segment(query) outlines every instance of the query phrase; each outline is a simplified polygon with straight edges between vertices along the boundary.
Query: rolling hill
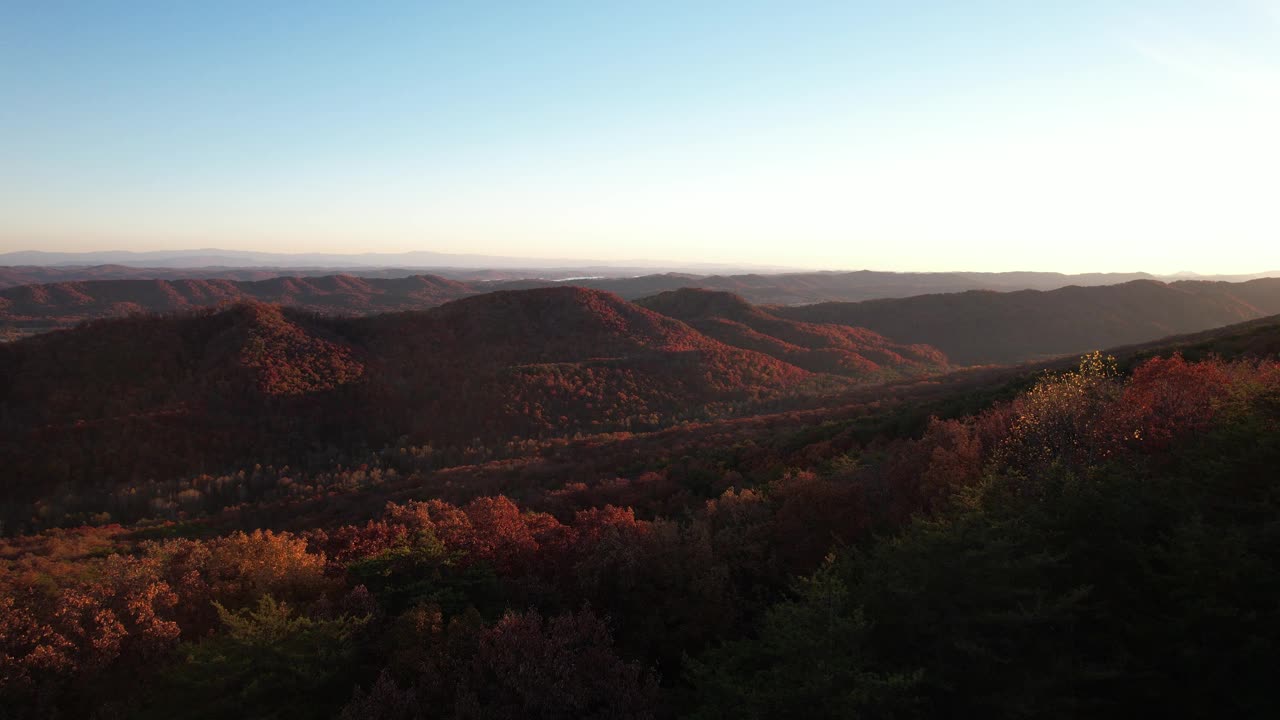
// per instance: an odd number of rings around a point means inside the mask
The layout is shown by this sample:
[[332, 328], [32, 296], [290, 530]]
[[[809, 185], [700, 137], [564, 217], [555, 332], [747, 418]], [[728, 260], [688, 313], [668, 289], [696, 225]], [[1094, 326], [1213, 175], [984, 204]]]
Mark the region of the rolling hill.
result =
[[946, 366], [946, 357], [927, 345], [901, 345], [869, 330], [840, 325], [809, 323], [779, 318], [731, 293], [692, 289], [681, 289], [638, 300], [637, 304], [685, 322], [706, 335], [732, 346], [759, 352], [813, 372], [888, 379], [908, 374], [935, 372]]
[[[613, 430], [652, 429], [684, 420], [738, 414], [783, 397], [847, 387], [855, 381], [916, 374], [943, 366], [942, 357], [927, 348], [873, 353], [868, 335], [862, 362], [878, 362], [874, 372], [832, 364], [835, 374], [819, 374], [763, 352], [722, 342], [683, 322], [602, 292], [572, 286], [482, 294], [429, 310], [353, 318], [326, 317], [276, 305], [242, 304], [225, 309], [105, 320], [0, 346], [0, 462], [13, 470], [8, 481], [28, 485], [99, 482], [204, 471], [235, 461], [290, 463], [399, 440], [442, 447]], [[851, 339], [857, 334], [836, 328], [831, 336]]]
[[1068, 287], [1050, 291], [1024, 291], [1005, 293], [981, 291], [851, 303], [826, 303], [800, 307], [775, 307], [768, 310], [778, 317], [809, 322], [834, 323], [866, 328], [903, 343], [925, 342], [939, 349], [957, 364], [1012, 363], [1106, 347], [1145, 342], [1176, 334], [1195, 332], [1280, 313], [1280, 279], [1261, 279], [1241, 283], [1182, 281], [1169, 284], [1147, 280], [1100, 287]]
[[[955, 330], [956, 324], [946, 313], [963, 310], [962, 322], [981, 327], [1026, 321], [1034, 328], [1047, 314], [1077, 306], [1101, 309], [1105, 314], [1148, 313], [1150, 299], [1134, 288], [1152, 288], [1162, 283], [1148, 279], [1146, 286], [1126, 282], [1127, 290], [1106, 290], [1107, 284], [1136, 276], [1128, 275], [1069, 276], [1050, 273], [808, 273], [769, 275], [703, 276], [676, 273], [563, 280], [504, 278], [501, 273], [468, 273], [462, 276], [422, 275], [370, 277], [345, 274], [262, 277], [268, 270], [226, 270], [220, 274], [253, 279], [207, 278], [165, 279], [161, 277], [36, 283], [0, 289], [0, 324], [25, 335], [69, 326], [86, 319], [121, 316], [136, 312], [172, 312], [251, 301], [285, 305], [332, 315], [367, 315], [381, 312], [426, 309], [457, 299], [488, 292], [572, 285], [611, 292], [632, 300], [689, 287], [731, 293], [753, 304], [791, 305], [832, 300], [855, 301], [969, 291], [968, 295], [947, 300], [917, 298], [901, 305], [865, 305], [858, 309], [830, 306], [786, 311], [790, 319], [844, 322], [843, 315], [868, 321], [850, 320], [848, 324], [870, 328], [903, 343], [930, 342], [914, 318], [907, 334], [893, 335], [900, 327], [878, 316], [939, 319], [945, 331]], [[1190, 311], [1181, 322], [1154, 320], [1169, 332], [1202, 329], [1264, 314], [1272, 305], [1274, 283], [1263, 281], [1228, 283], [1199, 280], [1175, 282], [1171, 302]], [[998, 350], [993, 356], [1014, 360], [1062, 351], [1056, 344], [1043, 348], [1033, 344], [1027, 355], [1020, 349]], [[1151, 338], [1139, 332], [1131, 335], [1108, 333], [1096, 335], [1102, 341]], [[1233, 303], [1233, 298], [1257, 309], [1221, 312], [1212, 306]], [[1050, 295], [1006, 293], [1025, 288], [1061, 288]], [[1070, 352], [1080, 348], [1074, 340], [1060, 344]], [[58, 268], [38, 268], [43, 278]], [[6, 272], [16, 268], [0, 268], [0, 284]], [[103, 269], [113, 275], [121, 268]]]

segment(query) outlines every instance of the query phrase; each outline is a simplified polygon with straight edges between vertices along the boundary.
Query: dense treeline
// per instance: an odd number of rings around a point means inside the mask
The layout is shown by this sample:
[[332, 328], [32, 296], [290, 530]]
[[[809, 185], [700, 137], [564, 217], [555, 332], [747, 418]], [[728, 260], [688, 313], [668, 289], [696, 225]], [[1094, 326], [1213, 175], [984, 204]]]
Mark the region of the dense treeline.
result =
[[1095, 354], [1074, 370], [1045, 376], [1023, 391], [963, 416], [860, 434], [858, 420], [792, 429], [764, 455], [746, 448], [705, 447], [710, 462], [689, 458], [621, 480], [566, 475], [517, 501], [500, 494], [390, 502], [368, 517], [281, 530], [226, 531], [210, 524], [81, 527], [13, 538], [0, 547], [0, 704], [11, 717], [773, 717], [994, 717], [1275, 716], [1272, 674], [1280, 639], [1276, 463], [1280, 463], [1280, 364], [1156, 357], [1124, 371]]

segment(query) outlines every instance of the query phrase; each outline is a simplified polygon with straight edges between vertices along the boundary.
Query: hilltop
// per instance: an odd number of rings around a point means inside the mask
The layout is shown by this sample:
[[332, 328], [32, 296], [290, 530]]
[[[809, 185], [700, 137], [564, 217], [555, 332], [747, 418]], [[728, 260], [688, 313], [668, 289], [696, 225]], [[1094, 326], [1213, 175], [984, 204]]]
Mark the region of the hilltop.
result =
[[886, 379], [903, 375], [937, 372], [947, 366], [946, 356], [931, 347], [896, 343], [870, 330], [833, 324], [808, 323], [780, 318], [732, 293], [693, 289], [681, 289], [638, 300], [637, 304], [683, 321], [705, 334], [729, 345], [759, 352], [814, 372], [830, 373], [860, 377], [880, 377]]

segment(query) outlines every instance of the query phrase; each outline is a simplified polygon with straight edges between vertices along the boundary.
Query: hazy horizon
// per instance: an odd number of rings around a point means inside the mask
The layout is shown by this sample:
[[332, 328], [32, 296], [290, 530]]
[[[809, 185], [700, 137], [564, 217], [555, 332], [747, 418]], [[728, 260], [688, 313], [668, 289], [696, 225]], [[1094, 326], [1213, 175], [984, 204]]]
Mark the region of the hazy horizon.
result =
[[1057, 274], [1069, 276], [1118, 275], [1146, 275], [1157, 278], [1195, 277], [1212, 278], [1250, 278], [1280, 275], [1280, 269], [1259, 269], [1238, 273], [1207, 273], [1189, 269], [1167, 272], [1155, 272], [1143, 269], [1061, 271], [1030, 269], [994, 270], [972, 267], [943, 268], [920, 270], [896, 270], [872, 267], [814, 267], [702, 261], [676, 261], [659, 258], [626, 258], [612, 261], [589, 258], [547, 258], [439, 253], [431, 251], [326, 253], [281, 253], [210, 247], [143, 251], [115, 250], [64, 252], [36, 250], [0, 251], [0, 266], [76, 266], [121, 265], [139, 268], [153, 267], [166, 269], [251, 268], [288, 270], [329, 269], [351, 271], [386, 269], [426, 270], [439, 269], [475, 270], [486, 269], [511, 271], [628, 270], [638, 275], [663, 272], [692, 272], [742, 274], [874, 273], [925, 274]]
[[479, 10], [396, 3], [357, 9], [321, 3], [225, 3], [205, 7], [144, 3], [9, 7], [0, 29], [0, 203], [0, 252], [211, 249], [288, 253], [435, 252], [623, 264], [639, 262], [900, 271], [1010, 271], [1252, 274], [1280, 267], [1280, 215], [1274, 211], [1274, 171], [1280, 160], [1280, 3], [1269, 0], [1080, 2], [1057, 8], [989, 1], [958, 7], [948, 3], [707, 4], [567, 5]]

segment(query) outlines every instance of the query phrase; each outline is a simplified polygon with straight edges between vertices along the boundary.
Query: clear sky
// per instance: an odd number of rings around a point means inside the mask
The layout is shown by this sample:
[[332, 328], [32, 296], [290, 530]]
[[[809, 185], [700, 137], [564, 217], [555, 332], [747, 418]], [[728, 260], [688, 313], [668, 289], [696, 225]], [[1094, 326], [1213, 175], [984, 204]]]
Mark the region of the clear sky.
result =
[[0, 0], [0, 250], [161, 249], [215, 247], [293, 252], [422, 250], [613, 260], [651, 258], [874, 269], [1247, 272], [1280, 269], [1280, 0], [1014, 0], [839, 2], [427, 2]]

